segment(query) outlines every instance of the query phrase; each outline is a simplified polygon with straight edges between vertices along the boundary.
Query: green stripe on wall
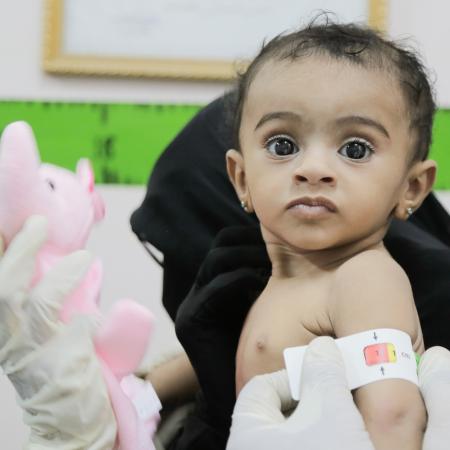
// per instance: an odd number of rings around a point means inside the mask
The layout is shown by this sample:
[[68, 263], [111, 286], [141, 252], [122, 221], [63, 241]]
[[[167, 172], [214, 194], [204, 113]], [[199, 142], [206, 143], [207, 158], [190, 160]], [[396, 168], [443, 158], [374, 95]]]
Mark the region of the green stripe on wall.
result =
[[12, 121], [25, 120], [33, 127], [39, 147], [42, 160], [74, 170], [77, 160], [82, 157], [89, 157], [93, 163], [97, 183], [145, 184], [158, 156], [178, 132], [201, 107], [197, 105], [156, 105], [112, 104], [17, 102], [0, 102], [0, 129]]
[[431, 158], [437, 161], [438, 165], [437, 179], [435, 185], [435, 190], [450, 190], [450, 110], [439, 110], [436, 115], [433, 130], [433, 142], [430, 153], [430, 158]]
[[[97, 104], [81, 103], [2, 101], [0, 105], [0, 129], [12, 121], [25, 120], [31, 124], [35, 132], [43, 161], [54, 163], [73, 170], [79, 157], [87, 157], [92, 160], [98, 183], [144, 184], [157, 158], [167, 145], [202, 106], [196, 105], [175, 105]], [[450, 110], [439, 110], [436, 116], [431, 157], [438, 161], [439, 169], [435, 188], [439, 190], [450, 189]]]

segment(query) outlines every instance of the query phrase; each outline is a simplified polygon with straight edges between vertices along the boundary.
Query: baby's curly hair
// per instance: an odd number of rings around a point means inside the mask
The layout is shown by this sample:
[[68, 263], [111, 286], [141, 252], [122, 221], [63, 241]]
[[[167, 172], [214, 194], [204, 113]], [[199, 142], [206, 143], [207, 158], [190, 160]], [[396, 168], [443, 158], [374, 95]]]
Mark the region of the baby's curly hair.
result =
[[233, 130], [233, 146], [240, 151], [239, 132], [241, 123], [243, 107], [251, 84], [260, 69], [267, 61], [278, 60], [294, 61], [300, 58], [315, 55], [325, 55], [338, 60], [342, 60], [365, 68], [383, 70], [397, 78], [405, 98], [410, 121], [410, 128], [416, 135], [415, 145], [412, 151], [412, 161], [423, 160], [427, 158], [431, 144], [433, 119], [436, 108], [433, 91], [423, 64], [419, 56], [411, 49], [388, 40], [369, 27], [351, 23], [345, 24], [333, 23], [326, 14], [325, 23], [317, 24], [317, 18], [304, 28], [287, 34], [282, 33], [263, 45], [260, 51], [250, 64], [244, 73], [238, 75], [237, 84], [230, 98], [229, 109], [231, 126]]

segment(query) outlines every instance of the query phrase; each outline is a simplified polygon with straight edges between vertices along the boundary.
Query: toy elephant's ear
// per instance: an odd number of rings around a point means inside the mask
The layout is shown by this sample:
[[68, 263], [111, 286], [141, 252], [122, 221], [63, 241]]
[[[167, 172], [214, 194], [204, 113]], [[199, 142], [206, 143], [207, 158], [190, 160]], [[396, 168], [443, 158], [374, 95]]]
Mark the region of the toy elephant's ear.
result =
[[10, 174], [19, 175], [21, 179], [29, 181], [33, 183], [38, 173], [38, 169], [40, 165], [40, 158], [32, 129], [26, 122], [14, 122], [7, 126], [3, 132], [0, 143], [0, 172], [6, 171]]
[[95, 186], [94, 173], [90, 161], [87, 159], [82, 159], [78, 161], [76, 169], [76, 173], [82, 184], [87, 190], [91, 196], [93, 205], [94, 207], [95, 221], [99, 221], [104, 218], [105, 212], [105, 208], [103, 200], [97, 192], [95, 192]]
[[0, 142], [0, 228], [5, 242], [9, 243], [12, 238], [20, 229], [30, 212], [36, 212], [37, 199], [42, 191], [42, 183], [39, 177], [40, 159], [31, 127], [24, 122], [16, 122], [7, 126], [4, 130]]
[[82, 184], [91, 194], [94, 190], [95, 184], [94, 173], [90, 161], [87, 159], [80, 159], [77, 164], [76, 169], [76, 173]]

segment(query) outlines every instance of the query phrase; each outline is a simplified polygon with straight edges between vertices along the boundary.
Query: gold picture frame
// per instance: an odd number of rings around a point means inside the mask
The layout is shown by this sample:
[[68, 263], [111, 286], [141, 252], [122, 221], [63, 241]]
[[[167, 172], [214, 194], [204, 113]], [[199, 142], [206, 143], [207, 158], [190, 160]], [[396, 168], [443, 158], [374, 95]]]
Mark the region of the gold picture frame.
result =
[[[94, 55], [73, 53], [64, 50], [64, 8], [66, 0], [46, 0], [43, 64], [44, 71], [54, 74], [111, 76], [126, 77], [137, 77], [169, 79], [207, 80], [228, 81], [235, 77], [238, 63], [230, 59], [184, 58], [139, 57], [133, 56], [118, 57], [98, 54]], [[368, 25], [383, 31], [387, 28], [387, 20], [388, 0], [360, 0], [368, 2]], [[245, 65], [245, 60], [239, 63]]]

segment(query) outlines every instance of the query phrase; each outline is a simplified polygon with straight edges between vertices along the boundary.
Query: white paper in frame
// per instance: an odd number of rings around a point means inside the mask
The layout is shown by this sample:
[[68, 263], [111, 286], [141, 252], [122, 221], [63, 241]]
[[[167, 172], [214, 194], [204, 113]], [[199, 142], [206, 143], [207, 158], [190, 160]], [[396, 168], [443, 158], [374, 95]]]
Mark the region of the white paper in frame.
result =
[[46, 0], [45, 26], [43, 67], [47, 72], [61, 74], [144, 77], [173, 79], [230, 80], [260, 48], [262, 42], [284, 31], [297, 28], [307, 23], [322, 11], [330, 12], [331, 19], [344, 22], [353, 21], [366, 23], [375, 28], [385, 31], [387, 19], [388, 0], [267, 0], [118, 0]]

